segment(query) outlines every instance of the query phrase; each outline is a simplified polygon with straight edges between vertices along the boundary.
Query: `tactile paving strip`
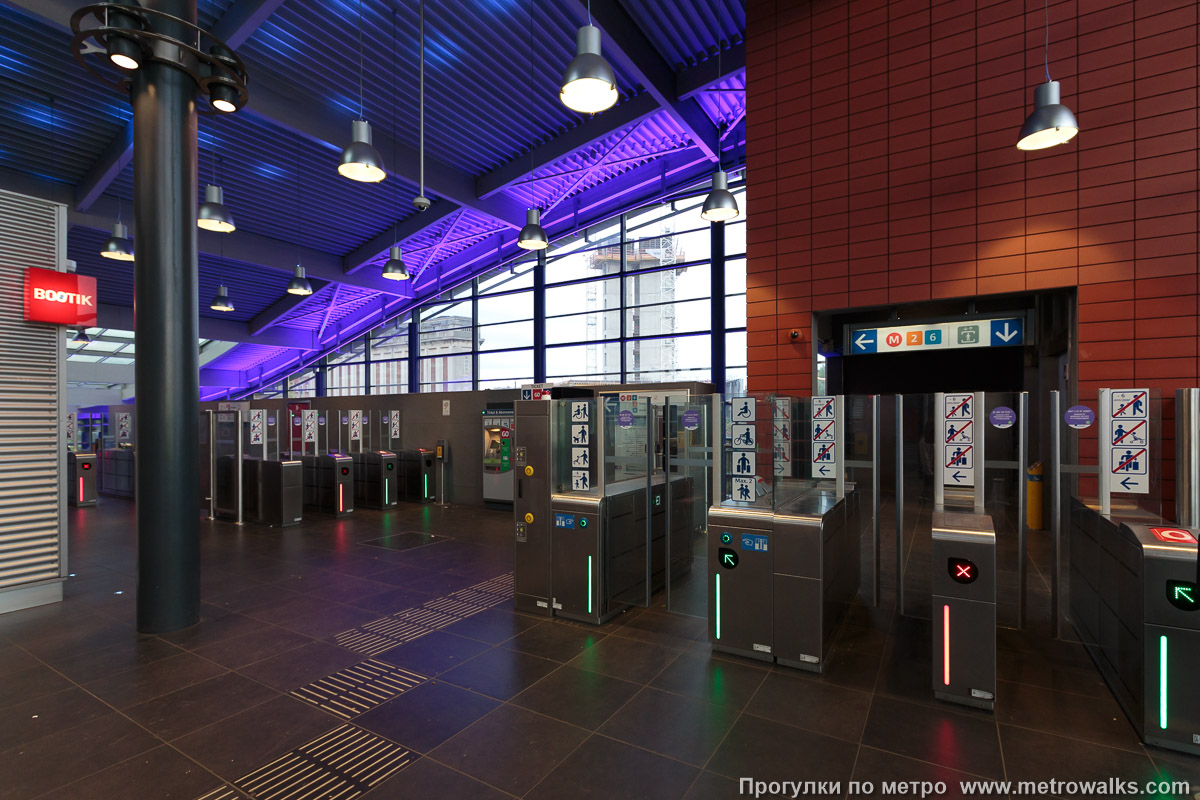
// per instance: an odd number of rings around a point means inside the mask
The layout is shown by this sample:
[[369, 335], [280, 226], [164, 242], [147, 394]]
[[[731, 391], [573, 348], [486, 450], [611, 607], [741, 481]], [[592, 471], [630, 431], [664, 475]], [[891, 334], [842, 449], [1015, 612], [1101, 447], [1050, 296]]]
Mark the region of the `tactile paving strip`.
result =
[[333, 639], [339, 646], [370, 656], [375, 656], [398, 645], [409, 642], [511, 599], [513, 574], [509, 573], [426, 602], [420, 607], [410, 608], [337, 634]]
[[258, 800], [307, 800], [315, 797], [324, 800], [349, 800], [362, 794], [414, 761], [411, 751], [366, 731], [348, 724], [333, 730], [234, 782], [236, 786]]
[[292, 691], [292, 695], [345, 719], [350, 719], [376, 707], [426, 680], [425, 676], [372, 659], [345, 669]]
[[198, 800], [242, 800], [243, 796], [231, 787], [223, 785], [213, 790], [196, 799]]

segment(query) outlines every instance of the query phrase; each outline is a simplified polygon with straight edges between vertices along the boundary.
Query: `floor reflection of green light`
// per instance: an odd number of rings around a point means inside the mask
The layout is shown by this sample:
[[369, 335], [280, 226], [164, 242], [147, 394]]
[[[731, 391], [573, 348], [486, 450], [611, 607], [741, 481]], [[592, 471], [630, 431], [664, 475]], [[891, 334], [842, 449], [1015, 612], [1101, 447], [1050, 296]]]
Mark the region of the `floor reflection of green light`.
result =
[[715, 665], [712, 675], [711, 686], [711, 699], [715, 702], [722, 702], [725, 698], [725, 685], [723, 670], [719, 665]]

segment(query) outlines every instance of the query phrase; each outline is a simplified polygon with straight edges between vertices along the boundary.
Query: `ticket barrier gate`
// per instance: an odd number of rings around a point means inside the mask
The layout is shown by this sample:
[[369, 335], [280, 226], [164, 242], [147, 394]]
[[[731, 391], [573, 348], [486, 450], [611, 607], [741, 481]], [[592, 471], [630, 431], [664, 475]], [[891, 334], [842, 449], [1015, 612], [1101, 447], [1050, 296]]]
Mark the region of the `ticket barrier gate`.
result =
[[690, 548], [699, 531], [693, 531], [695, 495], [702, 488], [687, 472], [670, 472], [654, 465], [662, 452], [654, 436], [656, 416], [645, 399], [619, 401], [613, 396], [611, 410], [585, 390], [567, 388], [557, 399], [516, 402], [512, 457], [516, 481], [514, 488], [514, 607], [520, 611], [600, 624], [629, 607], [647, 605], [651, 594], [690, 571], [693, 558]]
[[851, 485], [843, 498], [815, 486], [771, 509], [710, 507], [708, 557], [713, 573], [713, 587], [709, 594], [709, 636], [713, 649], [812, 671], [822, 672], [839, 622], [857, 594], [860, 582], [860, 538], [859, 497]]
[[131, 448], [118, 447], [104, 450], [101, 455], [101, 476], [98, 489], [99, 493], [109, 496], [130, 499], [135, 498], [136, 454]]
[[[668, 540], [670, 544], [669, 565], [672, 581], [691, 568], [688, 553], [687, 509], [692, 501], [692, 478], [673, 476], [669, 493], [664, 479], [658, 475], [650, 486], [649, 502], [646, 481], [637, 479], [608, 484], [598, 498], [554, 493], [551, 497], [553, 524], [550, 547], [551, 609], [554, 615], [599, 625], [625, 609], [640, 604], [646, 596], [647, 569], [651, 593], [664, 589], [668, 572]], [[646, 509], [650, 515], [650, 557], [647, 563], [646, 542]], [[672, 514], [666, 512], [669, 494]], [[667, 525], [672, 524], [671, 537], [667, 536]]]
[[285, 527], [297, 524], [301, 521], [304, 502], [304, 463], [299, 460], [265, 460], [246, 456], [243, 460], [243, 515], [251, 521], [272, 526]]
[[1146, 512], [1105, 515], [1096, 507], [1071, 497], [1069, 540], [1071, 619], [1078, 634], [1124, 712], [1145, 743], [1200, 756], [1200, 687], [1193, 678], [1200, 661], [1200, 589], [1197, 585], [1197, 528], [1178, 527]]
[[432, 503], [435, 498], [435, 454], [433, 450], [422, 448], [401, 450], [396, 453], [398, 459], [399, 483], [398, 490], [403, 490], [403, 497], [407, 502], [422, 503]]
[[355, 503], [361, 507], [376, 509], [385, 509], [395, 507], [399, 499], [399, 459], [396, 453], [379, 450], [368, 450], [352, 453], [354, 468]]
[[304, 466], [304, 505], [338, 517], [349, 515], [354, 509], [354, 461], [349, 455], [333, 452], [317, 455], [305, 455], [300, 458]]
[[69, 488], [67, 493], [69, 505], [73, 507], [94, 507], [97, 503], [97, 456], [93, 453], [69, 451], [67, 455]]
[[934, 696], [940, 700], [993, 710], [996, 690], [996, 536], [991, 517], [985, 514], [934, 510], [931, 535], [933, 632], [932, 647]]

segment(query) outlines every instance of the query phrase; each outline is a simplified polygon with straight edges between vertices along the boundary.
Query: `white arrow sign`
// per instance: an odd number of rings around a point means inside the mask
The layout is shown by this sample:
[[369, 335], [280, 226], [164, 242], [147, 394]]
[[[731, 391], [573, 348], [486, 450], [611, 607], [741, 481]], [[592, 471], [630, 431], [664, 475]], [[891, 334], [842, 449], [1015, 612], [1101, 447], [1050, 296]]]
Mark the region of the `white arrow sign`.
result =
[[867, 334], [863, 333], [856, 338], [855, 343], [861, 350], [865, 345], [874, 341], [873, 338], [868, 336]]
[[1015, 337], [1019, 335], [1021, 331], [1015, 330], [1010, 330], [1010, 323], [1005, 322], [1003, 332], [996, 332], [995, 335], [1002, 340], [1006, 342], [1010, 341]]

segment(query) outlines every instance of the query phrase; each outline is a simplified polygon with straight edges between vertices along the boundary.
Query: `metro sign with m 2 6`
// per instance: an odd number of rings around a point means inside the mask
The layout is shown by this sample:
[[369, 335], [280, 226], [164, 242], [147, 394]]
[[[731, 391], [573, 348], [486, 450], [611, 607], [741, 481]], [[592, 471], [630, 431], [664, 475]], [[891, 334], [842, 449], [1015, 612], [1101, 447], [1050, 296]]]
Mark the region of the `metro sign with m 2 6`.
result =
[[903, 326], [851, 329], [849, 333], [849, 347], [847, 355], [907, 352], [940, 349], [1017, 346], [1026, 344], [1023, 318], [1010, 317], [995, 319], [978, 319], [966, 321]]

